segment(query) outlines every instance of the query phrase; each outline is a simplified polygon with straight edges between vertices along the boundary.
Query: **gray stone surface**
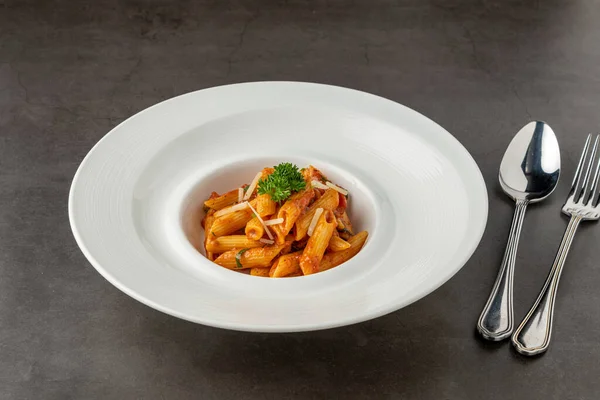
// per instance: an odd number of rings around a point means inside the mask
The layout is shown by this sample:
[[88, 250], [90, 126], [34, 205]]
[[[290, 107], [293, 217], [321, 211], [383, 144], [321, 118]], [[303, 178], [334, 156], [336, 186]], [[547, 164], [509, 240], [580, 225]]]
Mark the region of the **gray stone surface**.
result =
[[[530, 209], [525, 222], [516, 273], [516, 316], [520, 319], [532, 303], [552, 261], [567, 221], [558, 214], [586, 132], [598, 130], [600, 87], [600, 7], [594, 0], [471, 1], [467, 0], [357, 1], [169, 1], [165, 0], [85, 1], [0, 0], [0, 399], [281, 399], [285, 398], [420, 399], [597, 399], [600, 392], [600, 308], [599, 227], [588, 224], [577, 236], [561, 282], [552, 347], [546, 355], [532, 360], [517, 355], [507, 344], [495, 345], [476, 339], [474, 324], [492, 285], [502, 254], [512, 213], [512, 205], [499, 191], [496, 176], [502, 155], [513, 134], [532, 117], [547, 120], [556, 131], [562, 148], [564, 175], [558, 190], [547, 202]], [[491, 198], [488, 228], [475, 255], [453, 279], [430, 296], [396, 313], [359, 325], [312, 333], [274, 335], [231, 332], [184, 322], [139, 304], [110, 285], [89, 265], [72, 238], [67, 217], [68, 187], [79, 163], [94, 143], [116, 124], [141, 109], [178, 94], [215, 85], [254, 80], [303, 80], [353, 87], [393, 99], [425, 114], [452, 132], [474, 156], [484, 174]]]

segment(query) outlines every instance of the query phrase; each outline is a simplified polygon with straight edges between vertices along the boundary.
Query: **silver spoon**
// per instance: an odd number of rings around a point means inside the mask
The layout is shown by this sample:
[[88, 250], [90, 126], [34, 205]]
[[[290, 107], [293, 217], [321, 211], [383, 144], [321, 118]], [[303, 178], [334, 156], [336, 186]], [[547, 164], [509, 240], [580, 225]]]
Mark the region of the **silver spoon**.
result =
[[498, 341], [507, 338], [511, 335], [514, 326], [513, 303], [513, 286], [514, 268], [519, 238], [526, 209], [528, 204], [538, 202], [549, 196], [555, 189], [559, 179], [560, 171], [560, 151], [556, 137], [549, 125], [540, 121], [533, 121], [524, 126], [513, 139], [507, 149], [501, 163], [499, 177], [502, 190], [516, 202], [516, 206], [509, 235], [508, 242], [501, 265], [499, 273], [487, 302], [478, 320], [477, 328], [483, 337], [489, 340]]

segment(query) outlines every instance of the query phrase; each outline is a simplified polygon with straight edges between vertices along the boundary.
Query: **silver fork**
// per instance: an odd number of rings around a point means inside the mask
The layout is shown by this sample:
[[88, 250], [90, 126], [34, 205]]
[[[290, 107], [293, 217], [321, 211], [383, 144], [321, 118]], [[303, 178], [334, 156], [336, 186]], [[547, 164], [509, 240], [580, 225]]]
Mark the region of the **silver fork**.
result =
[[[518, 352], [527, 355], [534, 355], [546, 351], [550, 343], [554, 308], [559, 280], [567, 256], [577, 229], [581, 221], [600, 219], [600, 209], [598, 205], [600, 194], [599, 184], [600, 176], [600, 162], [596, 160], [600, 138], [597, 134], [590, 152], [590, 146], [592, 138], [591, 133], [587, 138], [575, 175], [570, 192], [561, 211], [571, 217], [549, 274], [539, 295], [533, 306], [513, 335], [512, 342]], [[595, 163], [596, 167], [593, 179], [590, 179]]]

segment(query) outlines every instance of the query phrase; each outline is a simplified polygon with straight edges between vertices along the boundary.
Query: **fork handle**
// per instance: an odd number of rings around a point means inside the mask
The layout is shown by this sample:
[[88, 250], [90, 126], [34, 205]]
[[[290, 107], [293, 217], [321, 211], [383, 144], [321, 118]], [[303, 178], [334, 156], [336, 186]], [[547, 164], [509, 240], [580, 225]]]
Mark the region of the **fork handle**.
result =
[[552, 267], [541, 291], [536, 301], [531, 309], [517, 329], [512, 337], [512, 342], [517, 351], [522, 354], [531, 356], [546, 351], [550, 343], [552, 327], [554, 306], [560, 277], [570, 248], [577, 229], [582, 218], [578, 216], [572, 216], [566, 229]]
[[477, 328], [481, 335], [488, 340], [499, 341], [509, 337], [512, 333], [514, 324], [513, 303], [513, 285], [514, 269], [519, 239], [527, 206], [529, 202], [528, 200], [517, 200], [506, 249], [503, 258], [499, 272], [491, 293], [484, 307], [477, 324]]

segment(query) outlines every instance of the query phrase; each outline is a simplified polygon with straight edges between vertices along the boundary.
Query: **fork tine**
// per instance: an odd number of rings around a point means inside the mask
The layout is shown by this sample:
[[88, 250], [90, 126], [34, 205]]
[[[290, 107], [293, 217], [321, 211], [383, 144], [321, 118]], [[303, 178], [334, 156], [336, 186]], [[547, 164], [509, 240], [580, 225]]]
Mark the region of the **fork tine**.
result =
[[598, 136], [596, 136], [592, 150], [588, 160], [587, 165], [586, 171], [581, 191], [581, 195], [580, 200], [581, 198], [582, 203], [586, 204], [589, 199], [588, 194], [591, 194], [593, 184], [590, 180], [593, 169], [595, 162], [595, 157], [597, 152], [599, 140]]
[[[593, 184], [590, 191], [589, 200], [589, 204], [596, 208], [600, 194], [599, 186], [600, 176], [600, 159], [599, 157], [596, 167], [593, 180]], [[599, 133], [596, 138], [596, 141], [598, 141], [600, 137]]]
[[581, 156], [577, 167], [571, 189], [571, 194], [573, 197], [573, 201], [576, 202], [579, 200], [579, 193], [582, 187], [581, 182], [582, 184], [584, 174], [583, 170], [584, 168], [584, 164], [588, 150], [591, 140], [592, 135], [588, 134]]
[[580, 177], [580, 173], [583, 166], [584, 161], [589, 145], [590, 144], [592, 135], [588, 134], [582, 153], [576, 170], [571, 190], [574, 190], [577, 182]]

